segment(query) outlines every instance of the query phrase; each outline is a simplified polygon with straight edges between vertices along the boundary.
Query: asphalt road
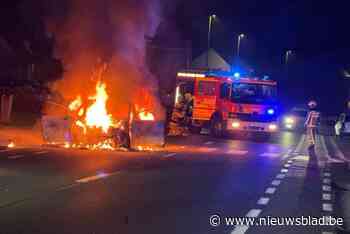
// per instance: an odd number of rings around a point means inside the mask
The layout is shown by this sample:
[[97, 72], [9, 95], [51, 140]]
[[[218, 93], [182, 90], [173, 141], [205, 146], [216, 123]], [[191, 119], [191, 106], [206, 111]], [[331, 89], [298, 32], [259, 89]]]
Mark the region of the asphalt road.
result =
[[[0, 151], [0, 233], [77, 233], [96, 234], [109, 233], [122, 234], [149, 233], [156, 234], [189, 233], [193, 234], [222, 233], [334, 233], [334, 227], [326, 226], [290, 226], [284, 225], [264, 227], [260, 225], [226, 225], [226, 217], [293, 217], [308, 216], [319, 217], [334, 215], [330, 185], [332, 177], [328, 166], [333, 163], [341, 163], [345, 161], [329, 136], [319, 136], [315, 155], [308, 156], [305, 136], [288, 132], [284, 132], [267, 141], [248, 139], [214, 139], [208, 136], [196, 135], [183, 138], [170, 138], [165, 150], [154, 152], [112, 152], [49, 148], [17, 148]], [[215, 217], [211, 226], [210, 216]]]

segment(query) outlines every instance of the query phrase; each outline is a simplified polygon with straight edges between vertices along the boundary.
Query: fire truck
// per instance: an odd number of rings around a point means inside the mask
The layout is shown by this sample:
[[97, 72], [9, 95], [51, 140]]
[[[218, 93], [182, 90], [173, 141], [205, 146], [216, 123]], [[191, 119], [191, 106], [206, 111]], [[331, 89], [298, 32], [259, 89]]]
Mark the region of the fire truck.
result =
[[239, 77], [239, 75], [226, 72], [210, 72], [184, 71], [177, 74], [175, 98], [175, 106], [182, 102], [187, 95], [192, 97], [192, 104], [190, 116], [190, 127], [193, 131], [198, 132], [203, 128], [209, 128], [211, 134], [216, 137], [222, 136], [226, 133], [253, 133], [268, 136], [278, 131], [277, 116], [277, 95], [276, 89], [277, 83], [266, 78], [262, 79], [247, 77]]

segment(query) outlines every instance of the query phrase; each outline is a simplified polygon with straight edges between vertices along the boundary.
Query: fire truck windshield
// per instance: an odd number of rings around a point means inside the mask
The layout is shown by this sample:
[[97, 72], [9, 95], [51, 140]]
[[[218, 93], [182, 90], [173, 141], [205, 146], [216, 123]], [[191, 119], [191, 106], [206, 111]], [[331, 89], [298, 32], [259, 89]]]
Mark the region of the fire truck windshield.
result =
[[257, 84], [239, 83], [235, 83], [233, 84], [232, 95], [232, 101], [240, 103], [248, 103], [252, 104], [267, 103], [275, 103], [276, 101], [276, 87], [271, 85]]

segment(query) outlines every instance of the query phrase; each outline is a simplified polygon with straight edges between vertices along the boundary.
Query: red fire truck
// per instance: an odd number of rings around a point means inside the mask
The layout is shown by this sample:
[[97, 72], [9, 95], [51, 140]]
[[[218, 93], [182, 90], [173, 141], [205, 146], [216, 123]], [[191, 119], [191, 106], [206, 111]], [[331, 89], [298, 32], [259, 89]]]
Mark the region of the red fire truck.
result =
[[187, 94], [192, 96], [193, 104], [190, 119], [191, 129], [198, 132], [201, 128], [205, 127], [209, 128], [212, 135], [219, 137], [228, 132], [235, 133], [241, 132], [254, 133], [258, 133], [266, 135], [270, 135], [278, 131], [277, 116], [276, 82], [267, 79], [249, 78], [241, 78], [231, 73], [217, 72], [209, 72], [187, 71], [177, 73], [175, 104], [181, 102]]

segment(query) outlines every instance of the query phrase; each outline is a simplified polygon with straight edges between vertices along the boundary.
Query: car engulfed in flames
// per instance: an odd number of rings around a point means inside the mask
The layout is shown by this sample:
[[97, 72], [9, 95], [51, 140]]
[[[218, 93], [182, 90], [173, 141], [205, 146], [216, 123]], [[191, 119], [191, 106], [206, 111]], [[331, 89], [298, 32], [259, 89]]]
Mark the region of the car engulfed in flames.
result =
[[[153, 113], [149, 110], [138, 105], [130, 105], [128, 112], [128, 119], [117, 119], [109, 112], [108, 107], [109, 96], [107, 90], [107, 84], [98, 80], [95, 87], [95, 93], [90, 95], [85, 98], [82, 95], [78, 94], [75, 99], [70, 101], [67, 108], [70, 119], [70, 138], [62, 145], [66, 148], [83, 148], [91, 150], [97, 150], [101, 149], [108, 150], [114, 150], [122, 148], [132, 148], [136, 150], [154, 150], [154, 145], [164, 145], [163, 135], [165, 123], [161, 122], [161, 126], [157, 125], [156, 119]], [[156, 134], [161, 136], [154, 137], [155, 132], [153, 128], [157, 128]], [[161, 144], [152, 144], [160, 140]], [[150, 137], [144, 137], [150, 134], [154, 135]]]

